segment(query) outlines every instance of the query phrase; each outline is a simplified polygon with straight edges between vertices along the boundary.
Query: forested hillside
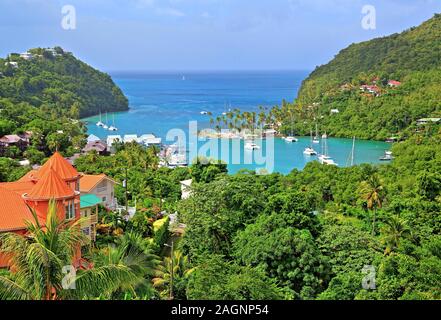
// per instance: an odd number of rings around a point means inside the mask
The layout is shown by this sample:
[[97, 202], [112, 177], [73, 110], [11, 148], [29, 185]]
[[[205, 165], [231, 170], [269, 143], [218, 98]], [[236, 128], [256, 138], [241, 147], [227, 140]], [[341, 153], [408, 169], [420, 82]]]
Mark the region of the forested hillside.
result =
[[82, 117], [108, 111], [122, 111], [128, 109], [128, 101], [119, 88], [115, 85], [110, 76], [95, 69], [77, 59], [70, 53], [65, 53], [62, 48], [57, 47], [53, 49], [32, 49], [28, 51], [29, 55], [25, 58], [18, 54], [11, 54], [5, 59], [0, 59], [0, 97], [3, 101], [6, 99], [13, 103], [26, 102], [31, 105], [48, 111], [57, 110], [69, 112], [72, 118]]
[[332, 136], [347, 137], [354, 135], [364, 139], [384, 139], [394, 134], [402, 138], [408, 137], [414, 130], [415, 121], [420, 118], [441, 116], [441, 15], [438, 14], [418, 27], [390, 36], [352, 45], [342, 51], [328, 64], [319, 67], [304, 81], [296, 102], [283, 104], [282, 110], [276, 111], [284, 124], [281, 131], [288, 132], [292, 124], [285, 121], [293, 116], [296, 120], [294, 125], [297, 134], [308, 134], [317, 121], [321, 132], [326, 132]]

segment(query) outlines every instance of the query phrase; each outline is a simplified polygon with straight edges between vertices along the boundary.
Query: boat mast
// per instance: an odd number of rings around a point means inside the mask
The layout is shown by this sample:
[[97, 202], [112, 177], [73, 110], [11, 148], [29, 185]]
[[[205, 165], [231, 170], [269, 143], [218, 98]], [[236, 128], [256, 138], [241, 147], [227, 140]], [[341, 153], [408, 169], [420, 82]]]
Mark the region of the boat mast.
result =
[[355, 165], [354, 164], [354, 160], [355, 144], [355, 135], [353, 138], [353, 142], [351, 156], [351, 166]]

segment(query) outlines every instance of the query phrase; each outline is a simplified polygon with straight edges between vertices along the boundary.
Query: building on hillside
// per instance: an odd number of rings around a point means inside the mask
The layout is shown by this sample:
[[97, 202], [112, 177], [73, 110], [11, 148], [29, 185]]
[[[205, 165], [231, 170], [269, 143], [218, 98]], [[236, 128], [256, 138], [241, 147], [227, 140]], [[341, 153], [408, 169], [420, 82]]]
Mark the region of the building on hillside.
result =
[[9, 65], [14, 68], [18, 68], [18, 62], [10, 61], [9, 61], [5, 63], [5, 66], [8, 66]]
[[98, 136], [91, 134], [87, 137], [87, 143], [92, 142], [101, 141], [101, 140]]
[[115, 148], [114, 144], [118, 143], [122, 143], [123, 141], [122, 137], [119, 135], [111, 135], [107, 136], [106, 145], [107, 143], [107, 151], [113, 153], [115, 152]]
[[23, 151], [28, 147], [29, 143], [29, 139], [28, 137], [23, 135], [11, 134], [12, 135], [7, 135], [0, 137], [0, 146], [5, 147], [15, 146], [19, 148], [22, 152]]
[[[57, 152], [38, 170], [32, 170], [17, 182], [0, 183], [0, 233], [9, 232], [25, 235], [27, 231], [26, 226], [26, 221], [34, 221], [31, 210], [35, 211], [39, 223], [44, 226], [49, 205], [50, 200], [54, 200], [56, 204], [57, 214], [60, 219], [65, 220], [74, 220], [80, 218], [80, 201], [79, 182], [81, 175]], [[7, 267], [9, 264], [7, 258], [0, 253], [0, 267]]]
[[21, 53], [20, 56], [22, 58], [25, 60], [30, 60], [34, 58], [33, 54], [28, 52], [24, 52], [26, 53]]
[[93, 242], [97, 241], [96, 240], [96, 225], [98, 222], [98, 207], [103, 201], [94, 194], [86, 194], [80, 196], [80, 210], [81, 218], [85, 220], [81, 225], [82, 232]]
[[339, 112], [339, 109], [331, 109], [330, 112], [332, 114], [339, 114], [340, 110]]
[[81, 177], [80, 184], [80, 189], [81, 195], [92, 194], [96, 196], [101, 200], [103, 205], [107, 208], [113, 210], [116, 208], [117, 204], [114, 187], [116, 182], [108, 177], [104, 174], [96, 175], [86, 175], [86, 174]]
[[431, 123], [436, 124], [440, 124], [441, 122], [441, 118], [422, 118], [417, 120], [417, 125], [425, 125]]
[[91, 151], [95, 151], [100, 155], [108, 155], [109, 152], [108, 151], [107, 145], [105, 142], [98, 140], [99, 141], [89, 142], [86, 145], [82, 150], [83, 153], [87, 153]]
[[191, 191], [192, 179], [187, 179], [189, 180], [180, 181], [181, 187], [181, 199], [188, 199], [191, 195]]
[[392, 80], [388, 81], [388, 86], [393, 87], [397, 87], [401, 85], [401, 82], [395, 80]]
[[155, 136], [156, 135], [150, 134], [143, 134], [137, 139], [138, 143], [139, 143], [147, 147], [151, 146], [155, 146], [159, 147], [161, 145], [162, 139]]
[[123, 141], [125, 143], [138, 142], [138, 138], [136, 134], [126, 134], [125, 136], [124, 134]]

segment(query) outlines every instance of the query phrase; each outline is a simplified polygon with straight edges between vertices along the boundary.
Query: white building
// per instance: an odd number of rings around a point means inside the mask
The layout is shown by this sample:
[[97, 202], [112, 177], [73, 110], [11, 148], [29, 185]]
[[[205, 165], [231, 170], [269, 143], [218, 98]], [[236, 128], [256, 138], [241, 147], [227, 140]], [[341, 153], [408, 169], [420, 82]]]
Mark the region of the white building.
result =
[[141, 135], [138, 139], [138, 143], [142, 144], [148, 147], [149, 146], [153, 145], [156, 146], [160, 146], [162, 141], [162, 139], [160, 138], [158, 138], [152, 134], [143, 134], [145, 135]]
[[123, 141], [121, 136], [119, 135], [109, 135], [107, 138], [106, 142], [107, 146], [107, 151], [110, 152], [114, 152], [114, 148], [112, 147], [115, 142], [121, 142]]
[[187, 180], [181, 181], [180, 180], [181, 188], [181, 199], [188, 199], [191, 195], [191, 191], [192, 179]]
[[22, 53], [21, 52], [20, 57], [26, 60], [30, 60], [34, 58], [33, 54], [32, 54], [28, 52], [24, 52], [26, 53]]
[[6, 62], [5, 65], [6, 66], [10, 65], [11, 66], [14, 68], [18, 68], [18, 63], [13, 61], [9, 61], [11, 62]]
[[331, 109], [330, 113], [333, 114], [338, 114], [339, 113], [339, 109]]
[[138, 142], [138, 138], [137, 135], [133, 134], [126, 134], [128, 135], [124, 135], [123, 140], [124, 143]]
[[95, 135], [91, 134], [87, 137], [87, 142], [90, 143], [88, 142], [93, 142], [100, 141], [101, 139]]

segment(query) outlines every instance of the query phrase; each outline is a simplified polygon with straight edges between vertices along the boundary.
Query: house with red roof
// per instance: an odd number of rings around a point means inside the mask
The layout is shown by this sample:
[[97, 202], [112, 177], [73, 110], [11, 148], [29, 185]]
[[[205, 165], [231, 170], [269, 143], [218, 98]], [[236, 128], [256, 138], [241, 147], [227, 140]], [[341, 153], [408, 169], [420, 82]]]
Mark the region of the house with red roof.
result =
[[[37, 170], [32, 170], [19, 180], [15, 182], [0, 183], [0, 233], [9, 232], [13, 232], [24, 235], [26, 234], [26, 221], [34, 221], [31, 209], [35, 211], [37, 218], [43, 226], [45, 223], [50, 200], [54, 200], [56, 204], [57, 212], [60, 219], [73, 221], [81, 217], [80, 206], [80, 180], [82, 176], [60, 153], [56, 152], [42, 167]], [[8, 266], [7, 258], [0, 254], [0, 268]], [[90, 232], [90, 227], [94, 228], [96, 226], [86, 222], [87, 225], [81, 225]], [[88, 217], [92, 221], [97, 221], [92, 217]]]
[[388, 86], [393, 87], [397, 87], [401, 85], [401, 82], [395, 80], [392, 80], [388, 81]]

